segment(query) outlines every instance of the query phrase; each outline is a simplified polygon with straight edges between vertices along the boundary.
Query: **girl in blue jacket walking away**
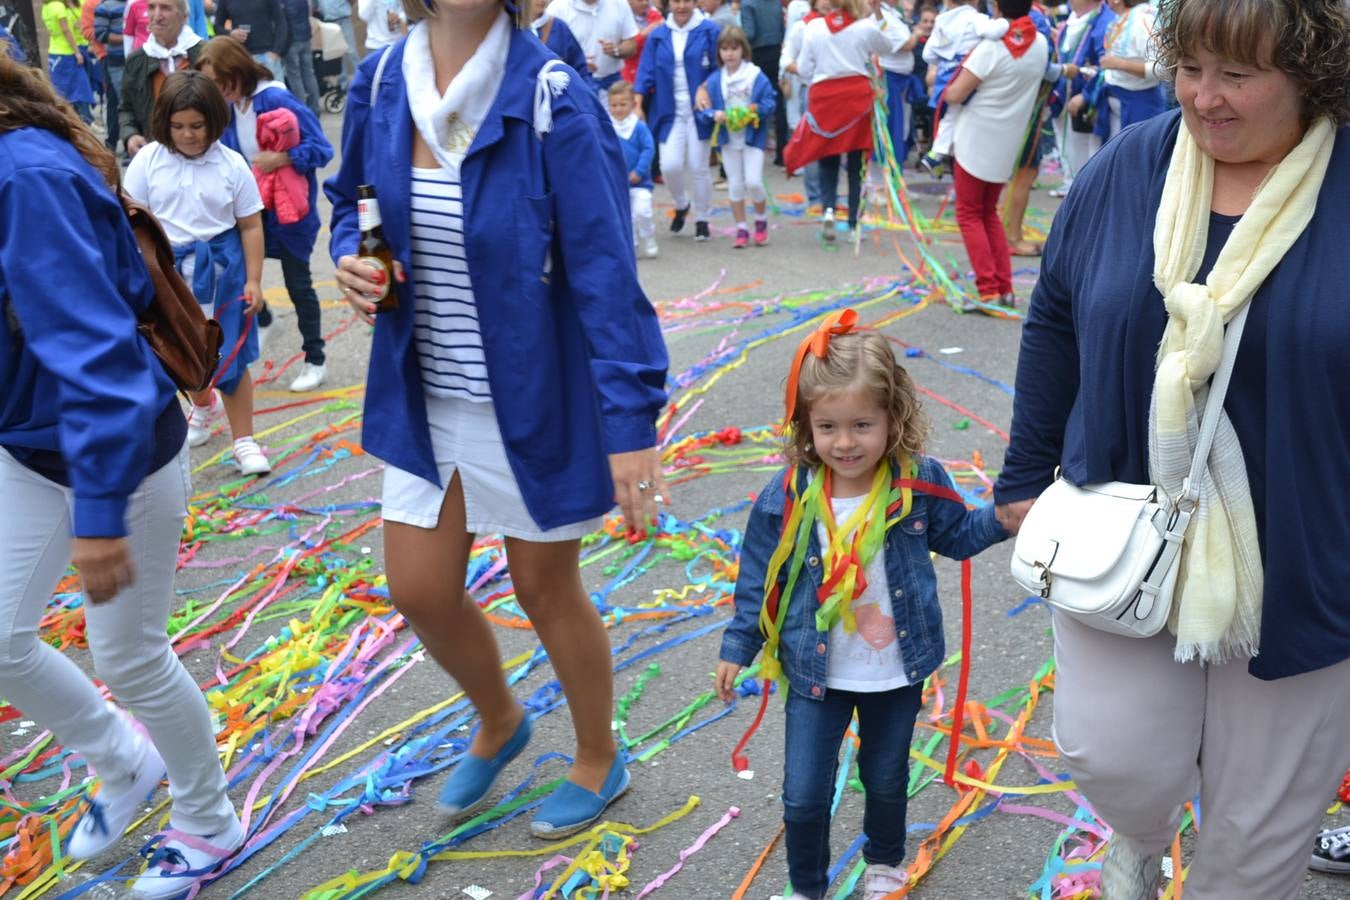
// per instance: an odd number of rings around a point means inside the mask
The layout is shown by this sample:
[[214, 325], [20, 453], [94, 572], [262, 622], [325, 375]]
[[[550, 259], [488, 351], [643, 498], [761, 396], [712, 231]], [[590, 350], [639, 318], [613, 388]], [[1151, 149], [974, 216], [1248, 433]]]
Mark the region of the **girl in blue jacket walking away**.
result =
[[968, 512], [939, 463], [920, 452], [928, 426], [910, 377], [896, 361], [887, 339], [875, 332], [855, 332], [856, 313], [847, 309], [829, 317], [800, 346], [787, 385], [788, 467], [773, 478], [755, 503], [746, 529], [735, 593], [735, 615], [724, 635], [716, 677], [718, 695], [729, 701], [738, 674], [763, 649], [762, 674], [786, 688], [786, 752], [783, 795], [787, 858], [794, 896], [822, 899], [828, 886], [830, 809], [841, 741], [856, 710], [859, 723], [858, 765], [865, 792], [865, 898], [879, 900], [904, 885], [908, 753], [925, 680], [944, 656], [942, 620], [930, 550], [963, 560], [1008, 537], [989, 506]]
[[756, 216], [754, 238], [757, 247], [768, 243], [768, 225], [766, 215], [766, 194], [763, 187], [763, 165], [766, 142], [773, 122], [776, 105], [774, 88], [767, 76], [750, 60], [751, 46], [745, 34], [739, 27], [729, 26], [720, 33], [717, 47], [722, 66], [700, 89], [697, 115], [702, 121], [715, 123], [714, 139], [727, 175], [729, 200], [737, 228], [733, 248], [742, 249], [748, 245], [750, 236], [745, 213], [746, 194], [754, 202]]
[[[543, 46], [503, 0], [410, 0], [403, 5], [414, 25], [407, 38], [366, 59], [352, 84], [344, 123], [341, 171], [325, 185], [333, 206], [331, 250], [346, 299], [369, 322], [378, 298], [392, 289], [399, 307], [375, 320], [362, 439], [365, 449], [386, 462], [383, 511], [389, 595], [432, 655], [461, 685], [480, 713], [479, 729], [440, 793], [442, 811], [461, 818], [491, 802], [494, 781], [531, 738], [531, 715], [510, 695], [492, 629], [464, 587], [469, 550], [476, 533], [503, 533], [513, 586], [563, 687], [576, 730], [577, 750], [568, 778], [537, 809], [531, 830], [548, 839], [591, 826], [628, 786], [629, 775], [611, 734], [613, 683], [608, 639], [578, 572], [580, 538], [596, 529], [617, 498], [631, 530], [644, 531], [667, 494], [656, 448], [655, 419], [665, 402], [666, 354], [655, 312], [638, 284], [627, 205], [627, 179], [618, 140], [594, 93]], [[377, 215], [397, 262], [392, 278], [356, 258], [361, 226]], [[373, 186], [378, 206], [363, 198], [358, 220], [358, 186]]]

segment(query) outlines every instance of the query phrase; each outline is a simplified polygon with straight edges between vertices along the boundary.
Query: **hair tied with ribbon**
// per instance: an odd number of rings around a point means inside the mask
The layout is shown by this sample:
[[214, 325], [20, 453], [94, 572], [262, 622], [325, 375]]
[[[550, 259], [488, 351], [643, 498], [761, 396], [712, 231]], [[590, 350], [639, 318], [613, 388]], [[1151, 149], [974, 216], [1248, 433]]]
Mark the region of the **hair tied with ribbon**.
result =
[[834, 336], [855, 332], [859, 314], [854, 309], [847, 308], [830, 314], [799, 344], [787, 381], [785, 403], [785, 426], [792, 422], [799, 388], [800, 371], [808, 353], [814, 354], [818, 358], [823, 359], [828, 355], [829, 341]]

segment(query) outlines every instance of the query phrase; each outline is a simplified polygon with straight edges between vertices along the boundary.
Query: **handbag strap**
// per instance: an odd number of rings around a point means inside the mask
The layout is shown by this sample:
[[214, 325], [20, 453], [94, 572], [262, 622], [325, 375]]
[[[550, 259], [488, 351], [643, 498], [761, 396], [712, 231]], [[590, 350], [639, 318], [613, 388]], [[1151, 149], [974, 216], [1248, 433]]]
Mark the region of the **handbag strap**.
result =
[[1204, 476], [1208, 458], [1217, 429], [1220, 415], [1229, 384], [1238, 349], [1251, 303], [1250, 298], [1229, 323], [1225, 331], [1223, 351], [1220, 362], [1213, 376], [1205, 407], [1198, 440], [1189, 473], [1183, 485], [1179, 505], [1189, 501], [1192, 508], [1199, 501], [1199, 486]]

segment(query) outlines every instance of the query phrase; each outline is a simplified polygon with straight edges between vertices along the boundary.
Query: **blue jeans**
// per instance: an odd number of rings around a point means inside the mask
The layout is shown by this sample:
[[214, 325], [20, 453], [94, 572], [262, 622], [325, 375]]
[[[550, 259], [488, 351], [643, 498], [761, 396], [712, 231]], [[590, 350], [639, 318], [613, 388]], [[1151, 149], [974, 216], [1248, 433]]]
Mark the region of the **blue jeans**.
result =
[[[807, 198], [808, 206], [821, 205], [821, 196], [819, 166], [815, 161], [804, 166], [805, 191]], [[800, 108], [803, 116], [807, 108], [809, 85], [803, 85], [800, 92]]]
[[274, 80], [285, 83], [285, 60], [279, 56], [275, 58], [268, 52], [258, 54], [253, 54], [254, 60], [269, 70], [272, 74]]
[[321, 92], [317, 81], [313, 63], [311, 40], [293, 40], [289, 45], [284, 58], [287, 85], [293, 94], [302, 98], [311, 111], [317, 116], [321, 116]]
[[786, 850], [793, 892], [805, 898], [823, 898], [828, 887], [830, 808], [837, 773], [840, 744], [856, 708], [859, 721], [858, 767], [865, 792], [863, 829], [867, 839], [861, 851], [868, 864], [901, 865], [905, 854], [908, 766], [908, 754], [922, 695], [922, 683], [884, 692], [866, 693], [829, 689], [822, 700], [812, 700], [790, 691], [786, 704], [786, 753], [783, 795]]
[[120, 146], [120, 127], [118, 113], [124, 64], [122, 59], [112, 62], [106, 58], [102, 63], [105, 89], [105, 109], [106, 117], [105, 126], [106, 134], [105, 143], [116, 154]]

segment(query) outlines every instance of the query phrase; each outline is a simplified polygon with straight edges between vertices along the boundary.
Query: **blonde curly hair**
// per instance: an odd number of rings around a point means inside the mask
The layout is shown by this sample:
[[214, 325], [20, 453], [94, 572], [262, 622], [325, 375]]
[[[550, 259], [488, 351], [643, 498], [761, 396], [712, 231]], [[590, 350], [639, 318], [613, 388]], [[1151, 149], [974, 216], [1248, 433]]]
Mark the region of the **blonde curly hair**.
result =
[[798, 391], [792, 421], [786, 423], [784, 452], [789, 464], [819, 467], [823, 462], [813, 446], [810, 413], [812, 403], [825, 396], [855, 390], [864, 392], [886, 411], [888, 423], [888, 458], [903, 455], [913, 458], [922, 453], [930, 426], [910, 375], [898, 362], [888, 340], [877, 332], [865, 331], [836, 335], [830, 339], [826, 356], [822, 358], [808, 352], [802, 363], [798, 383]]

